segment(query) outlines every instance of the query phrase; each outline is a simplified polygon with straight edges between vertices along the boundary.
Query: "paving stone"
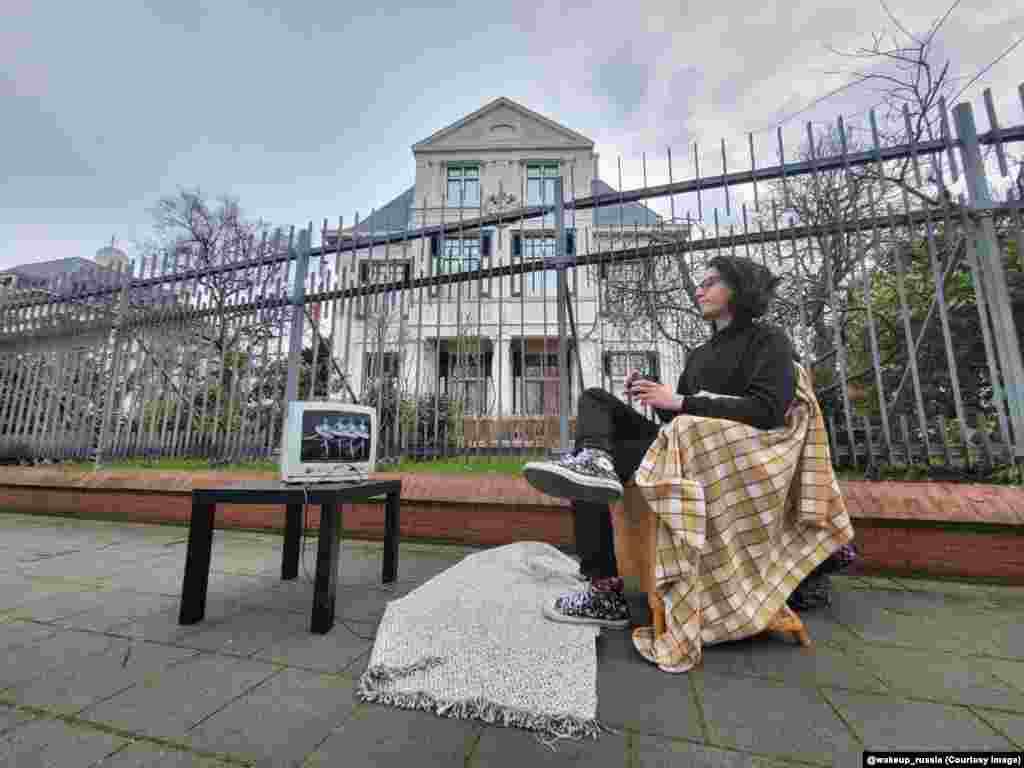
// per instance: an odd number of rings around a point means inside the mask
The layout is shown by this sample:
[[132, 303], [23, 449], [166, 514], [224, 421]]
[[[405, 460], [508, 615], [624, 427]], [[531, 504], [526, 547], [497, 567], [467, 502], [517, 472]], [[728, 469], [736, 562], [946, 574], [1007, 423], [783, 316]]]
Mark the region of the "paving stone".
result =
[[981, 718], [987, 721], [1016, 745], [1017, 748], [1024, 748], [1024, 714], [1017, 714], [974, 708], [976, 714]]
[[863, 641], [846, 627], [827, 615], [820, 609], [813, 609], [799, 614], [808, 632], [815, 647], [824, 646], [838, 650], [845, 651], [861, 646]]
[[964, 707], [870, 695], [828, 689], [825, 694], [834, 703], [868, 748], [874, 750], [1006, 750], [1014, 748], [1011, 743]]
[[143, 564], [133, 566], [117, 573], [118, 583], [124, 586], [129, 586], [137, 591], [171, 595], [180, 595], [183, 583], [184, 567], [184, 557], [180, 564], [175, 563], [173, 567], [162, 565], [150, 567]]
[[[954, 703], [1024, 711], [1024, 691], [1012, 688], [1013, 681], [997, 675], [998, 660], [960, 656], [940, 651], [920, 650], [866, 646], [858, 654], [872, 674], [882, 679], [894, 695]], [[1020, 672], [1014, 662], [1004, 662], [998, 668], [998, 674], [1012, 677]]]
[[378, 620], [383, 616], [388, 602], [398, 599], [406, 595], [414, 589], [416, 585], [406, 584], [401, 584], [394, 586], [355, 586], [339, 588], [337, 592], [336, 607], [336, 616], [359, 621]]
[[37, 766], [49, 768], [80, 768], [91, 765], [123, 746], [128, 740], [109, 733], [57, 720], [38, 719], [10, 732], [0, 739], [0, 765], [4, 768], [33, 768]]
[[178, 739], [189, 729], [277, 671], [272, 665], [249, 660], [210, 655], [200, 655], [162, 671], [150, 673], [142, 682], [115, 696], [88, 708], [81, 713], [82, 717], [148, 735]]
[[114, 638], [98, 634], [64, 630], [53, 635], [42, 639], [33, 644], [9, 649], [4, 655], [4, 663], [0, 668], [0, 688], [4, 688], [19, 685], [38, 677], [55, 668], [62, 667], [69, 669], [84, 662], [89, 655], [107, 651], [118, 641]]
[[858, 661], [858, 657], [851, 652], [819, 644], [806, 649], [788, 640], [783, 640], [765, 633], [756, 637], [707, 647], [704, 651], [702, 668], [709, 673], [733, 676], [750, 676], [781, 680], [793, 685], [811, 687], [827, 685], [866, 691], [884, 691], [886, 686]]
[[192, 752], [172, 749], [143, 742], [136, 742], [103, 759], [93, 768], [228, 768], [229, 764], [215, 759], [198, 755]]
[[633, 738], [633, 745], [632, 749], [635, 759], [630, 765], [640, 768], [680, 768], [694, 766], [706, 766], [710, 768], [757, 768], [773, 764], [763, 759], [743, 752], [720, 749], [680, 740], [671, 740], [637, 734]]
[[534, 733], [521, 729], [487, 725], [483, 728], [469, 764], [473, 768], [520, 768], [525, 765], [536, 766], [593, 766], [597, 768], [623, 768], [629, 764], [627, 737], [623, 734], [602, 733], [597, 740], [587, 738], [579, 741], [569, 740], [559, 740], [554, 743], [554, 751], [540, 741]]
[[[988, 663], [994, 675], [1002, 681], [1008, 683], [1019, 691], [1024, 693], [1024, 662], [1011, 661], [998, 659], [992, 659]], [[1017, 711], [1024, 712], [1024, 707], [1020, 706], [1014, 706], [1010, 707], [1006, 707]]]
[[992, 624], [989, 637], [993, 654], [1000, 656], [1024, 660], [1024, 616], [1007, 616], [1000, 614], [999, 619]]
[[136, 592], [132, 590], [114, 589], [100, 593], [100, 602], [97, 607], [56, 620], [54, 623], [65, 627], [103, 632], [114, 626], [130, 620], [142, 618], [169, 610], [177, 606], [177, 599], [157, 594]]
[[357, 680], [364, 674], [369, 664], [372, 653], [372, 646], [369, 650], [358, 656], [341, 669], [341, 672]]
[[195, 624], [181, 625], [178, 620], [180, 604], [180, 598], [174, 601], [171, 608], [142, 618], [129, 619], [123, 623], [111, 625], [106, 631], [110, 634], [140, 638], [155, 642], [162, 642], [175, 644], [184, 642], [189, 635], [203, 630], [212, 623], [242, 614], [250, 610], [248, 606], [236, 598], [208, 597], [204, 620]]
[[597, 673], [598, 719], [614, 728], [625, 727], [645, 733], [697, 740], [703, 739], [699, 717], [688, 676], [666, 674], [640, 656], [633, 647], [629, 631], [615, 630], [602, 632], [597, 641], [598, 668]]
[[866, 641], [904, 646], [910, 648], [930, 648], [968, 653], [995, 653], [996, 649], [992, 638], [993, 616], [984, 610], [981, 601], [972, 607], [959, 600], [947, 599], [942, 596], [909, 592], [862, 592], [853, 591], [834, 594], [832, 605], [823, 609], [823, 613], [846, 626]]
[[0, 649], [4, 649], [29, 644], [46, 637], [51, 636], [58, 630], [54, 627], [14, 618], [5, 621], [0, 622]]
[[831, 763], [837, 755], [859, 750], [860, 746], [818, 692], [812, 689], [795, 687], [757, 678], [732, 678], [698, 671], [690, 674], [700, 697], [711, 740], [713, 744], [780, 757], [788, 756], [792, 759]]
[[83, 590], [50, 595], [41, 599], [35, 600], [22, 604], [14, 614], [20, 618], [44, 622], [51, 622], [97, 608], [103, 605], [103, 594], [95, 590]]
[[190, 730], [186, 737], [187, 741], [197, 748], [231, 754], [275, 765], [293, 765], [315, 750], [336, 727], [347, 718], [356, 704], [353, 684], [348, 679], [296, 670], [286, 670], [264, 682]]
[[335, 768], [341, 764], [348, 768], [416, 765], [460, 768], [465, 765], [466, 755], [472, 748], [483, 726], [475, 721], [445, 718], [428, 713], [381, 706], [360, 705], [348, 719], [337, 727], [319, 747], [306, 758], [302, 768]]
[[25, 723], [29, 722], [35, 718], [31, 715], [19, 711], [11, 707], [0, 704], [0, 736]]
[[142, 681], [149, 675], [194, 655], [195, 651], [143, 642], [117, 640], [106, 653], [92, 654], [87, 661], [68, 666], [62, 665], [12, 690], [17, 704], [43, 707], [61, 714], [75, 714], [94, 703]]
[[196, 630], [180, 637], [176, 642], [185, 647], [245, 656], [252, 654], [293, 634], [309, 628], [309, 618], [296, 614], [278, 614], [256, 610], [250, 610], [218, 619], [206, 619], [195, 626]]
[[358, 624], [336, 620], [335, 626], [325, 635], [313, 634], [305, 625], [300, 632], [294, 633], [261, 649], [254, 654], [253, 658], [284, 665], [302, 667], [323, 672], [338, 672], [345, 668], [358, 657], [371, 649], [376, 635], [376, 625], [371, 623]]

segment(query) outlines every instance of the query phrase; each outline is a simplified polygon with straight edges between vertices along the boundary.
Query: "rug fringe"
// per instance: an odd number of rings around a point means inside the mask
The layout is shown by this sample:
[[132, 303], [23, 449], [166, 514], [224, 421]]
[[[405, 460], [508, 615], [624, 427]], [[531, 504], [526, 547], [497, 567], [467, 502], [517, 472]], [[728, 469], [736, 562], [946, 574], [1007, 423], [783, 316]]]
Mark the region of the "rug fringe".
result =
[[381, 685], [443, 664], [444, 660], [438, 657], [429, 656], [402, 667], [387, 667], [380, 665], [367, 669], [361, 677], [356, 693], [358, 700], [367, 703], [377, 703], [404, 709], [426, 711], [442, 717], [479, 720], [489, 724], [520, 728], [535, 732], [539, 741], [556, 752], [555, 743], [560, 740], [580, 741], [586, 738], [598, 739], [601, 732], [617, 733], [597, 720], [568, 715], [540, 714], [512, 707], [503, 706], [479, 697], [460, 700], [443, 700], [424, 692], [407, 693], [384, 690]]

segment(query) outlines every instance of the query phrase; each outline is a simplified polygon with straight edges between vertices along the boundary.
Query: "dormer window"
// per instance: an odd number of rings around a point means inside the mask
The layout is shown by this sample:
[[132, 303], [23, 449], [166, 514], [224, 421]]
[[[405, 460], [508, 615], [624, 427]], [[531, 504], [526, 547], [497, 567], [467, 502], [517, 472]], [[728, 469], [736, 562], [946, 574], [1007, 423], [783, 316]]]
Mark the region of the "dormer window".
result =
[[447, 169], [447, 207], [458, 208], [478, 208], [480, 204], [480, 169], [477, 163], [465, 163], [463, 164], [448, 164]]

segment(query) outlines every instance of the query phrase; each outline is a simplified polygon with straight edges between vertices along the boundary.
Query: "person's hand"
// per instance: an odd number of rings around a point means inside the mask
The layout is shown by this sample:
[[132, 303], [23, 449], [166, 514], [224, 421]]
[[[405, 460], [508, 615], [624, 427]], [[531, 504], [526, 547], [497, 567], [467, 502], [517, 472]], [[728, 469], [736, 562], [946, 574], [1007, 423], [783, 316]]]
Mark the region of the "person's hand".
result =
[[641, 378], [642, 374], [639, 370], [633, 370], [628, 374], [624, 385], [625, 389], [623, 394], [629, 396], [633, 394], [631, 390], [634, 383]]
[[633, 381], [630, 391], [632, 395], [639, 398], [642, 403], [656, 409], [676, 411], [680, 409], [680, 398], [669, 385], [642, 380]]

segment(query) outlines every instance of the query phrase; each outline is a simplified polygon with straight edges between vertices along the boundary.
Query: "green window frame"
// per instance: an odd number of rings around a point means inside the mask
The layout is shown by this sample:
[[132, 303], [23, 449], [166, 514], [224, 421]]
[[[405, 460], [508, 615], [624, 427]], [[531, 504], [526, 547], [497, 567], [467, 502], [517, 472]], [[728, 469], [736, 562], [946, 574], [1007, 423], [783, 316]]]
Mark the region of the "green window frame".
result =
[[478, 163], [460, 163], [447, 165], [446, 206], [452, 208], [477, 208], [481, 205], [480, 184], [480, 167]]

